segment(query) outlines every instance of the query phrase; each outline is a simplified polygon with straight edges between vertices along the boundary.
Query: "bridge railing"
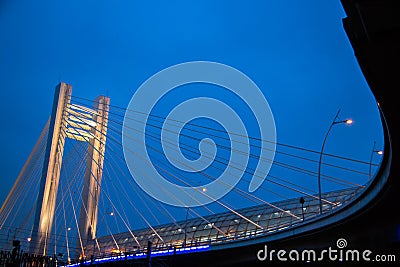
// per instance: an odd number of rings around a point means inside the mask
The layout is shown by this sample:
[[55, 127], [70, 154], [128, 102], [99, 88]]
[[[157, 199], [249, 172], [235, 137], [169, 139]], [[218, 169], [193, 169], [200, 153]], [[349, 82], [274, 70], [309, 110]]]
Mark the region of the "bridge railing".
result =
[[[252, 220], [256, 224], [253, 224], [231, 213], [225, 213], [213, 215], [206, 218], [210, 223], [206, 223], [203, 219], [198, 218], [180, 222], [176, 224], [167, 224], [153, 228], [160, 236], [162, 240], [155, 235], [153, 229], [145, 229], [133, 231], [136, 241], [131, 235], [131, 233], [122, 233], [111, 236], [105, 236], [97, 239], [98, 247], [94, 242], [85, 246], [85, 256], [93, 255], [97, 258], [114, 253], [141, 253], [146, 251], [148, 241], [151, 242], [154, 250], [162, 250], [174, 248], [193, 247], [204, 245], [213, 245], [247, 239], [270, 234], [276, 233], [314, 219], [319, 216], [319, 203], [318, 198], [309, 197], [305, 197], [305, 201], [306, 205], [302, 206], [297, 198], [285, 200], [275, 204], [280, 207], [282, 207], [282, 211], [274, 209], [267, 205], [262, 205], [239, 210], [239, 213]], [[324, 193], [323, 199], [327, 200], [323, 205], [323, 214], [333, 212], [349, 203], [364, 189], [358, 187]], [[136, 240], [140, 243], [141, 248], [137, 245]], [[118, 249], [116, 249], [115, 243], [118, 243]], [[182, 226], [179, 229], [177, 225]]]

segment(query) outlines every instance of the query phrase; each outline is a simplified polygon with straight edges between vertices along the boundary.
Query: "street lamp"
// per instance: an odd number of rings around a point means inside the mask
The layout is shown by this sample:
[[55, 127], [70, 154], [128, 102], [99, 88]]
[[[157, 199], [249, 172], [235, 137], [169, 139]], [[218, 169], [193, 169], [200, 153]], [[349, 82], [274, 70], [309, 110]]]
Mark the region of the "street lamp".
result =
[[[187, 209], [185, 221], [184, 236], [183, 247], [186, 247], [187, 239], [187, 227], [188, 219], [190, 208], [190, 206], [188, 206]], [[204, 193], [207, 192], [207, 188], [204, 187], [200, 190]], [[194, 198], [191, 198], [190, 203], [191, 204], [193, 199]]]
[[375, 147], [376, 143], [374, 140], [373, 148], [371, 152], [371, 154], [369, 164], [369, 173], [368, 180], [370, 180], [372, 172], [371, 173], [372, 163], [373, 156], [375, 153], [379, 155], [383, 155], [383, 151], [381, 150], [376, 150]]
[[343, 120], [338, 120], [340, 109], [339, 109], [336, 114], [326, 134], [321, 148], [319, 160], [318, 173], [318, 186], [319, 200], [319, 204], [320, 214], [322, 214], [322, 200], [321, 181], [321, 166], [323, 153], [327, 139], [331, 130], [334, 125], [343, 123], [349, 125], [353, 124], [353, 120], [349, 119]]
[[186, 217], [185, 222], [184, 237], [184, 242], [183, 247], [186, 247], [187, 237], [187, 227], [188, 217], [190, 209], [190, 207], [187, 207]]
[[304, 206], [305, 200], [302, 196], [299, 201], [301, 205], [302, 209], [302, 216], [304, 222]]

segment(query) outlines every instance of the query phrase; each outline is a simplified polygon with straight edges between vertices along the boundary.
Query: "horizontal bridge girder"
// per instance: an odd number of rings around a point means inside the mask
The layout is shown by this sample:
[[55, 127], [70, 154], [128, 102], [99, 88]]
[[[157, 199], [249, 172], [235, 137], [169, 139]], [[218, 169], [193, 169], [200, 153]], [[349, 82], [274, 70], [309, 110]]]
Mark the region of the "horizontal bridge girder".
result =
[[69, 138], [81, 141], [86, 141], [86, 142], [90, 141], [94, 137], [92, 133], [84, 130], [73, 128], [67, 128], [66, 133], [68, 138]]
[[92, 127], [93, 126], [88, 125], [88, 124], [76, 122], [72, 120], [70, 121], [68, 121], [68, 126], [72, 127], [73, 128], [82, 129], [80, 130], [90, 131]]
[[78, 111], [76, 111], [70, 108], [67, 109], [67, 110], [69, 114], [75, 116], [75, 117], [79, 117], [86, 118], [92, 120], [93, 116], [92, 114], [80, 112]]
[[94, 115], [98, 115], [98, 111], [97, 113], [95, 110], [82, 106], [74, 104], [70, 104], [69, 107], [71, 109], [72, 109], [85, 112], [88, 113], [90, 113]]
[[69, 116], [68, 117], [68, 123], [72, 121], [80, 123], [83, 123], [92, 127], [96, 127], [96, 122], [92, 120], [92, 118], [89, 119], [80, 117], [79, 116], [71, 115]]

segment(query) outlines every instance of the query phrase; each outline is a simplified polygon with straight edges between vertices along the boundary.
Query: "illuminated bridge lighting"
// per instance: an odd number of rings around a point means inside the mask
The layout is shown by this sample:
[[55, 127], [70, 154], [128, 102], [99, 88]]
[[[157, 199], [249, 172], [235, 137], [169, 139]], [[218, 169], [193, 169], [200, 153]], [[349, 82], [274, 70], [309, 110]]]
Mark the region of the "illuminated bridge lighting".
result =
[[[201, 245], [203, 246], [185, 247], [181, 248], [171, 249], [152, 251], [151, 254], [152, 257], [165, 256], [176, 254], [180, 254], [200, 252], [209, 250], [210, 246], [208, 245]], [[139, 259], [147, 257], [147, 253], [143, 252], [140, 252], [135, 254], [129, 255], [121, 255], [95, 259], [93, 261], [96, 263], [105, 263], [123, 260], [126, 260]], [[66, 265], [63, 267], [69, 267], [80, 266], [83, 263], [75, 263], [75, 264]], [[83, 262], [84, 265], [89, 265], [91, 264], [91, 260], [86, 260], [88, 261]]]
[[[207, 222], [200, 218], [195, 218], [185, 221], [176, 222], [182, 227], [178, 228], [175, 223], [170, 223], [152, 227], [163, 238], [161, 239], [155, 235], [152, 229], [146, 228], [132, 231], [133, 235], [137, 237], [140, 247], [146, 247], [148, 241], [151, 241], [155, 251], [167, 251], [172, 247], [182, 247], [182, 244], [186, 244], [187, 248], [192, 247], [197, 247], [201, 245], [211, 245], [238, 240], [247, 239], [257, 236], [269, 234], [286, 229], [304, 221], [301, 219], [292, 218], [291, 214], [302, 215], [302, 207], [297, 198], [293, 198], [273, 203], [274, 205], [282, 207], [283, 211], [278, 211], [268, 205], [261, 205], [245, 208], [238, 210], [241, 214], [253, 220], [263, 227], [263, 229], [257, 229], [254, 225], [247, 221], [243, 220], [237, 215], [227, 212], [205, 216]], [[98, 237], [97, 241], [100, 247], [107, 253], [112, 253], [115, 248], [115, 240], [119, 246], [119, 251], [136, 251], [138, 247], [136, 242], [132, 237], [130, 232], [123, 232], [117, 234], [106, 236]], [[328, 203], [323, 205], [324, 212], [329, 212], [341, 206], [351, 200], [363, 190], [352, 188], [324, 193], [323, 197]], [[315, 218], [318, 214], [318, 197], [305, 197], [306, 204], [303, 211], [306, 221]], [[100, 256], [93, 246], [87, 246], [85, 249], [85, 255], [91, 255]], [[216, 228], [224, 230], [225, 235], [216, 230]], [[186, 230], [186, 241], [184, 236]]]

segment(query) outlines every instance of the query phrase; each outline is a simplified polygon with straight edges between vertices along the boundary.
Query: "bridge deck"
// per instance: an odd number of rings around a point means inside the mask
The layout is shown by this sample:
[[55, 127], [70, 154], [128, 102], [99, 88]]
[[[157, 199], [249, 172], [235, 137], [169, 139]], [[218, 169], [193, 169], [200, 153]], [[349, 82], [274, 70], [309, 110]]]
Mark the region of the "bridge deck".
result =
[[[179, 248], [186, 245], [188, 247], [197, 246], [206, 244], [210, 245], [242, 239], [251, 238], [255, 236], [264, 235], [283, 230], [303, 222], [302, 206], [299, 201], [299, 197], [272, 203], [271, 205], [265, 204], [242, 209], [237, 211], [242, 215], [259, 225], [259, 227], [247, 221], [235, 214], [229, 212], [212, 215], [204, 217], [206, 220], [199, 218], [161, 225], [153, 228], [155, 231], [149, 228], [137, 230], [116, 234], [112, 236], [104, 236], [97, 239], [98, 247], [95, 239], [85, 247], [85, 255], [99, 257], [106, 255], [122, 253], [130, 253], [147, 250], [148, 241], [152, 242], [153, 249], [158, 250], [174, 247]], [[333, 204], [327, 202], [323, 205], [324, 213], [338, 208], [347, 203], [361, 192], [363, 188], [351, 188], [328, 192], [323, 194], [323, 198]], [[304, 219], [308, 220], [318, 215], [319, 211], [319, 205], [318, 198], [308, 197], [304, 197]], [[139, 247], [133, 236], [135, 236], [141, 247]], [[278, 210], [272, 206], [283, 208]], [[162, 240], [154, 233], [158, 233]], [[186, 243], [185, 240], [185, 229], [186, 231]], [[99, 246], [102, 250], [97, 250]]]

